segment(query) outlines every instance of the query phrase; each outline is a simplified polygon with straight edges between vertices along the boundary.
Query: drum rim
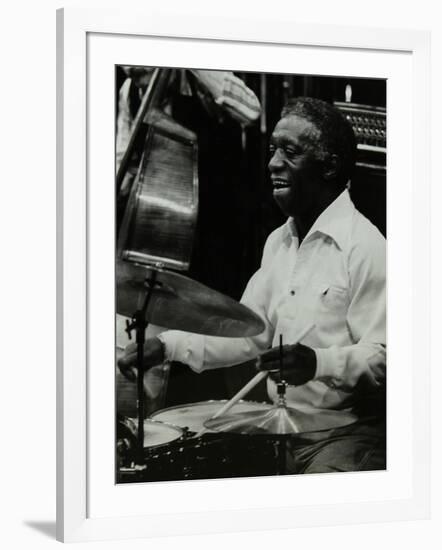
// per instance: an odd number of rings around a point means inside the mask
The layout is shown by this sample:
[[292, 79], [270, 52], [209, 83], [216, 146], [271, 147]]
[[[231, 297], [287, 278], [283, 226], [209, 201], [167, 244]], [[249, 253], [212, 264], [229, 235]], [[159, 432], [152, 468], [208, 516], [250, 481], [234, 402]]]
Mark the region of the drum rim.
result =
[[168, 428], [173, 428], [171, 429], [179, 433], [179, 437], [176, 438], [170, 441], [165, 442], [147, 446], [143, 445], [143, 449], [153, 449], [157, 447], [161, 447], [169, 444], [179, 440], [184, 437], [184, 429], [179, 426], [171, 424], [171, 423], [154, 420], [149, 417], [144, 420], [144, 425], [149, 424], [153, 424], [161, 426], [165, 426]]

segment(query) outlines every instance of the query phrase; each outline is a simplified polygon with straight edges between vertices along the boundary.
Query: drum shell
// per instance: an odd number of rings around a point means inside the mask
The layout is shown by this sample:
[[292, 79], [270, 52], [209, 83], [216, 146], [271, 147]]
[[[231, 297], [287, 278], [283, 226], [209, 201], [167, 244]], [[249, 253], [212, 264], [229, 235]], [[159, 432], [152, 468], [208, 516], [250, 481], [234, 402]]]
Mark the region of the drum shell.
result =
[[279, 473], [277, 438], [262, 436], [247, 436], [207, 434], [199, 438], [190, 438], [154, 449], [145, 449], [145, 467], [137, 472], [127, 473], [121, 472], [118, 479], [119, 483], [136, 482], [192, 480], [263, 476], [275, 475]]

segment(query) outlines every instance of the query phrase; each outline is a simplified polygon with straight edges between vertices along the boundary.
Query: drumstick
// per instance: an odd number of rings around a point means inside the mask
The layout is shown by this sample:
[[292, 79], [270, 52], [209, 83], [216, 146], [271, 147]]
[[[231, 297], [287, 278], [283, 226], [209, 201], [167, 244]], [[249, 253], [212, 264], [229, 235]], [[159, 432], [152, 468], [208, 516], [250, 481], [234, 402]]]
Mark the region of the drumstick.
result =
[[269, 375], [268, 371], [261, 371], [254, 376], [246, 385], [211, 417], [210, 420], [217, 418], [225, 413], [234, 405], [254, 388], [261, 381]]
[[[267, 371], [261, 371], [254, 376], [248, 383], [211, 417], [207, 420], [213, 420], [224, 414], [257, 385], [261, 381], [268, 376], [269, 372]], [[311, 323], [306, 329], [301, 332], [292, 345], [296, 345], [298, 343], [313, 329], [315, 325]], [[208, 429], [204, 428], [197, 434], [197, 437], [201, 436]], [[257, 366], [260, 358], [255, 361]]]
[[[248, 383], [211, 417], [207, 421], [217, 418], [226, 412], [248, 393], [260, 382], [267, 377], [269, 373], [266, 371], [261, 371], [254, 376]], [[199, 437], [204, 434], [207, 430], [205, 427], [197, 433], [196, 437]]]

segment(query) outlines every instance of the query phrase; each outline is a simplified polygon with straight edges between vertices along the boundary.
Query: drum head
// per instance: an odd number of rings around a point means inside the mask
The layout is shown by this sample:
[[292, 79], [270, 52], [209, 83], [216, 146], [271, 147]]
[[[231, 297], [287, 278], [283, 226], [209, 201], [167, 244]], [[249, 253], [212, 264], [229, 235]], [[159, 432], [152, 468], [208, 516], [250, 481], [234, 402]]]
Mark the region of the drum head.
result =
[[170, 443], [181, 438], [184, 432], [178, 427], [169, 425], [164, 423], [151, 420], [145, 420], [144, 425], [144, 448], [151, 448]]
[[[163, 422], [189, 430], [198, 434], [204, 427], [204, 422], [212, 417], [228, 400], [210, 400], [182, 405], [160, 410], [152, 414], [151, 418], [156, 421]], [[265, 411], [273, 407], [269, 404], [250, 401], [240, 401], [231, 408], [229, 412], [234, 413], [241, 413], [255, 411]]]

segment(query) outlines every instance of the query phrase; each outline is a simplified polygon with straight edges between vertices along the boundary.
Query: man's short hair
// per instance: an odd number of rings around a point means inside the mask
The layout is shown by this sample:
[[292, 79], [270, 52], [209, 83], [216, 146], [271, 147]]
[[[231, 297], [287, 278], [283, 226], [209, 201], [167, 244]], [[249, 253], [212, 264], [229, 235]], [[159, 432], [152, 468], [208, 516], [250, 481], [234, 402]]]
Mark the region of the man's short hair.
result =
[[320, 157], [329, 154], [335, 154], [339, 159], [337, 168], [336, 183], [338, 187], [343, 189], [352, 175], [356, 158], [356, 139], [351, 125], [341, 112], [334, 106], [324, 101], [318, 99], [307, 97], [296, 97], [288, 100], [281, 112], [281, 118], [292, 115], [296, 115], [305, 119], [312, 123], [319, 130], [319, 135], [314, 137], [314, 145], [320, 149], [316, 154]]

